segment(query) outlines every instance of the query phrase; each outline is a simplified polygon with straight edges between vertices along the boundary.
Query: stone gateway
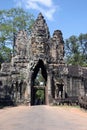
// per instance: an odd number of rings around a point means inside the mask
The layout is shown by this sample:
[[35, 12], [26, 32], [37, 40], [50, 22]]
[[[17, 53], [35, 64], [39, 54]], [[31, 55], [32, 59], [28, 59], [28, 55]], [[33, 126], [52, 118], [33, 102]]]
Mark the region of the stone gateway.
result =
[[[12, 102], [18, 104], [22, 103], [24, 104], [29, 103], [30, 105], [43, 104], [52, 104], [58, 99], [64, 99], [70, 97], [77, 97], [85, 95], [87, 92], [87, 68], [83, 68], [79, 66], [73, 66], [65, 64], [64, 59], [64, 43], [62, 35], [62, 32], [59, 30], [55, 30], [52, 37], [51, 38], [50, 33], [48, 27], [44, 18], [42, 14], [40, 13], [37, 18], [32, 28], [32, 31], [30, 36], [28, 36], [27, 31], [23, 30], [19, 31], [16, 37], [15, 38], [13, 48], [14, 48], [14, 52], [12, 56], [11, 63], [4, 63], [1, 65], [0, 76], [0, 103], [4, 101]], [[40, 79], [38, 78], [41, 74], [44, 82], [36, 83], [36, 81]], [[39, 97], [37, 96], [40, 95]]]

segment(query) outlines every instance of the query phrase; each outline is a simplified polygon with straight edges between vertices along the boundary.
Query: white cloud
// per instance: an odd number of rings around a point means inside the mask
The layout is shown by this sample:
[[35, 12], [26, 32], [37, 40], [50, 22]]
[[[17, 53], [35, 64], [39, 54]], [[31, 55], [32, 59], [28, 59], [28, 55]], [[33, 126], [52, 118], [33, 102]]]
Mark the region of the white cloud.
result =
[[31, 2], [35, 2], [40, 3], [48, 7], [51, 7], [52, 5], [52, 0], [30, 0]]
[[53, 0], [15, 0], [17, 6], [21, 7], [25, 7], [27, 9], [31, 9], [36, 10], [40, 12], [45, 16], [46, 16], [48, 20], [53, 20], [53, 16], [56, 11], [56, 7], [58, 6], [54, 5]]
[[53, 20], [53, 14], [55, 13], [56, 9], [54, 8], [52, 9], [50, 9], [46, 11], [44, 9], [44, 12], [43, 12], [45, 15], [49, 20]]
[[18, 0], [20, 1], [17, 0], [14, 0], [14, 2], [15, 2], [17, 7], [22, 7], [22, 1]]

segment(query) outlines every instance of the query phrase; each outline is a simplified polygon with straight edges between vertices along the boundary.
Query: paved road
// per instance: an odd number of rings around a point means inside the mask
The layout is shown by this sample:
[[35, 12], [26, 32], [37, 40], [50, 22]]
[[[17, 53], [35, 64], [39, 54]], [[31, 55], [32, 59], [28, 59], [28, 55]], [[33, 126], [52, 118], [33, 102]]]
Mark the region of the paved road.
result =
[[23, 106], [19, 107], [9, 108], [1, 109], [0, 112], [0, 130], [87, 130], [87, 112], [83, 111], [80, 110], [80, 109], [68, 107], [59, 107], [41, 106], [36, 106], [30, 107], [26, 106]]

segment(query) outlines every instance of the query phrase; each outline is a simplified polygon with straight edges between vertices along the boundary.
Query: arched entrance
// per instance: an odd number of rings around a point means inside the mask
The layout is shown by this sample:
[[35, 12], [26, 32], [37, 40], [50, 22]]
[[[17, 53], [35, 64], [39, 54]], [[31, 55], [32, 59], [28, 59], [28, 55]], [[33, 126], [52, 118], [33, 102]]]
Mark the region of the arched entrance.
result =
[[[31, 105], [37, 105], [48, 104], [46, 103], [47, 99], [47, 85], [46, 87], [47, 83], [47, 73], [46, 68], [43, 61], [40, 59], [39, 60], [37, 64], [33, 70], [33, 72], [31, 78]], [[39, 76], [42, 76], [43, 80], [43, 82], [39, 81], [39, 79], [40, 81]]]
[[63, 98], [63, 85], [64, 87], [63, 83], [57, 83], [56, 86], [56, 93], [57, 97], [59, 97]]
[[64, 96], [64, 82], [62, 78], [58, 78], [56, 82], [55, 83], [55, 98], [56, 98], [59, 99], [57, 98], [62, 99]]

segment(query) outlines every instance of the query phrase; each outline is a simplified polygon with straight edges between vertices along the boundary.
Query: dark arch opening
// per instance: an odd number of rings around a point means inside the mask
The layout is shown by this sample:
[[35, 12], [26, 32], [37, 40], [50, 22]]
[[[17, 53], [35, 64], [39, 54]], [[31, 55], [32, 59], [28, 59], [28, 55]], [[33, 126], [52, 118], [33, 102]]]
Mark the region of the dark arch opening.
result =
[[[31, 79], [31, 105], [40, 105], [38, 104], [40, 103], [36, 104], [36, 94], [39, 89], [41, 93], [42, 91], [44, 94], [44, 99], [43, 104], [46, 104], [46, 89], [47, 77], [47, 73], [46, 68], [43, 61], [40, 59], [39, 60], [37, 64], [33, 70], [32, 76]], [[42, 87], [38, 86], [38, 87], [39, 88], [35, 87], [35, 80], [37, 76], [37, 75], [40, 70], [41, 70], [41, 75], [43, 76], [44, 80], [45, 84], [44, 82], [44, 87]]]

